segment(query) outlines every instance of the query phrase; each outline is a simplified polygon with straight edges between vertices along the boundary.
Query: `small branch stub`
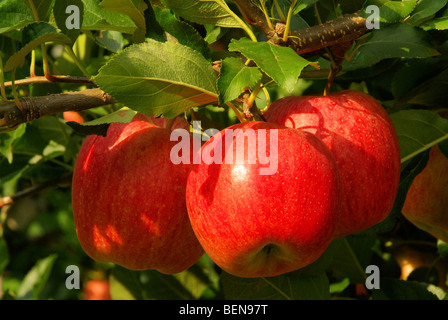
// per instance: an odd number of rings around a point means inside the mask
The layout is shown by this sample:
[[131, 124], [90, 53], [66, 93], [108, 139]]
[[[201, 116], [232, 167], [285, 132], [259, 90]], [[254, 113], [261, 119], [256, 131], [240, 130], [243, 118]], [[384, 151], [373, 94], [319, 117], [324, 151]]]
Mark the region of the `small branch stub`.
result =
[[88, 89], [77, 92], [71, 92], [38, 97], [28, 97], [20, 98], [20, 102], [22, 107], [22, 111], [18, 109], [14, 101], [5, 102], [0, 104], [0, 120], [3, 126], [14, 127], [22, 123], [28, 122], [46, 115], [50, 115], [67, 111], [79, 111], [112, 104], [117, 102], [112, 97], [100, 89]]
[[300, 55], [316, 51], [345, 42], [351, 42], [357, 39], [361, 36], [370, 31], [367, 27], [365, 18], [361, 17], [357, 14], [350, 14], [343, 17], [320, 24], [303, 30], [293, 31], [286, 42], [282, 41], [286, 27], [282, 23], [277, 23], [275, 27], [275, 33], [268, 41], [274, 44], [281, 46], [286, 46], [290, 47]]

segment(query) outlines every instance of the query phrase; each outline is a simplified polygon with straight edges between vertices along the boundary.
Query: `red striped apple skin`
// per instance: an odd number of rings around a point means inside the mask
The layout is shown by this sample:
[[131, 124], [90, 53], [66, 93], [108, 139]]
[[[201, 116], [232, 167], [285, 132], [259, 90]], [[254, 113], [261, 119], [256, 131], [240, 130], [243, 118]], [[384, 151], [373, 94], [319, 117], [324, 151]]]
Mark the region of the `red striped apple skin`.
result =
[[[335, 161], [326, 146], [313, 135], [308, 133], [275, 124], [255, 121], [231, 126], [213, 137], [201, 147], [203, 154], [212, 144], [219, 145], [222, 141], [222, 149], [226, 147], [225, 140], [230, 131], [239, 129], [245, 133], [252, 129], [251, 135], [258, 147], [261, 129], [271, 130], [265, 141], [271, 157], [277, 152], [278, 165], [273, 174], [260, 175], [260, 168], [268, 167], [258, 158], [253, 164], [246, 157], [244, 162], [237, 163], [237, 144], [227, 150], [234, 151], [232, 164], [225, 160], [225, 150], [222, 151], [222, 164], [204, 161], [194, 167], [190, 173], [187, 183], [186, 197], [189, 216], [196, 235], [205, 251], [214, 262], [228, 273], [241, 277], [271, 277], [299, 269], [315, 261], [325, 250], [332, 239], [339, 211], [340, 197], [340, 182]], [[278, 139], [269, 140], [273, 130], [277, 130]], [[247, 142], [244, 151], [248, 154], [249, 146]]]
[[203, 254], [203, 250], [196, 238], [190, 224], [185, 201], [186, 181], [192, 164], [173, 164], [170, 158], [171, 147], [178, 142], [170, 141], [171, 130], [157, 126], [152, 119], [138, 114], [131, 123], [111, 123], [106, 137], [92, 135], [87, 137], [82, 146], [75, 165], [72, 189], [73, 212], [77, 235], [82, 247], [91, 258], [100, 262], [112, 262], [132, 270], [154, 269], [167, 274], [178, 273], [193, 265]]
[[335, 238], [365, 230], [383, 221], [389, 214], [392, 209], [396, 196], [400, 179], [400, 152], [397, 134], [388, 114], [381, 104], [371, 96], [359, 91], [347, 90], [324, 96], [291, 96], [282, 98], [272, 103], [264, 116], [269, 121], [292, 128], [304, 130], [313, 134], [326, 144], [335, 157], [342, 181], [343, 193], [342, 211], [335, 234]]

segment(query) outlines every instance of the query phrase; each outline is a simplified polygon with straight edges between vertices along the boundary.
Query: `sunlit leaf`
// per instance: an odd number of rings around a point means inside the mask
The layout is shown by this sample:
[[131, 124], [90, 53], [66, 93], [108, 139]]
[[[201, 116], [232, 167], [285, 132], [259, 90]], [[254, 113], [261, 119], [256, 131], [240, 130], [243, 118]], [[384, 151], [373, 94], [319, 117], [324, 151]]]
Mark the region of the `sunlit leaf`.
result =
[[241, 52], [245, 57], [254, 61], [260, 69], [275, 81], [281, 87], [288, 92], [292, 92], [295, 87], [302, 70], [309, 64], [309, 61], [296, 54], [290, 47], [279, 47], [266, 42], [253, 42], [246, 38], [243, 38], [239, 40], [232, 40], [228, 50]]
[[165, 7], [173, 11], [177, 15], [189, 21], [201, 24], [212, 24], [218, 26], [230, 28], [240, 28], [241, 26], [232, 14], [224, 0], [203, 0], [199, 1], [195, 0], [161, 0]]
[[94, 81], [106, 92], [129, 108], [149, 116], [162, 114], [169, 118], [176, 116], [196, 106], [203, 105], [217, 101], [218, 97], [216, 86], [217, 76], [211, 65], [201, 54], [194, 50], [176, 43], [168, 42], [161, 43], [153, 40], [148, 40], [147, 42], [129, 47], [116, 55], [100, 70]]
[[40, 22], [31, 24], [25, 27], [22, 32], [22, 48], [18, 51], [12, 56], [8, 59], [4, 67], [5, 71], [7, 72], [19, 67], [23, 64], [26, 56], [34, 49], [38, 46], [47, 42], [54, 42], [63, 44], [67, 44], [71, 43], [71, 39], [62, 33], [52, 25], [46, 22]]

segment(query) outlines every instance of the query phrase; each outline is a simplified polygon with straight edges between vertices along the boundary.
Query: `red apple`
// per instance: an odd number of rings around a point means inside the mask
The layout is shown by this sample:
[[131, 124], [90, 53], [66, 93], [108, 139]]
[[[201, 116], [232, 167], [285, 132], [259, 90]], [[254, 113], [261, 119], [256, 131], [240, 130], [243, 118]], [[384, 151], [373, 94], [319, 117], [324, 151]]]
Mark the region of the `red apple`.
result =
[[341, 217], [336, 230], [335, 237], [339, 237], [364, 230], [377, 224], [385, 219], [389, 214], [393, 206], [396, 196], [400, 179], [400, 151], [396, 133], [389, 116], [380, 103], [369, 95], [362, 92], [348, 90], [324, 96], [293, 96], [282, 98], [272, 103], [264, 115], [267, 120], [289, 127], [308, 131], [312, 133], [326, 144], [335, 157], [341, 177], [343, 188], [343, 197]]
[[105, 280], [88, 280], [84, 286], [83, 291], [83, 300], [111, 300], [110, 290], [110, 286], [109, 281]]
[[84, 119], [79, 112], [73, 111], [65, 111], [64, 113], [63, 111], [63, 116], [64, 120], [69, 121], [73, 121], [79, 123], [83, 123], [84, 121]]
[[[313, 135], [308, 133], [271, 123], [253, 121], [234, 125], [216, 134], [201, 147], [201, 163], [194, 166], [188, 178], [186, 194], [187, 206], [193, 229], [205, 251], [214, 262], [228, 273], [241, 277], [269, 277], [296, 270], [313, 262], [323, 253], [332, 239], [339, 209], [340, 197], [340, 182], [335, 161], [326, 146]], [[245, 148], [239, 148], [238, 144], [246, 134]], [[253, 154], [256, 145], [259, 154]], [[206, 156], [213, 155], [213, 162]], [[233, 141], [233, 147], [225, 141]], [[264, 156], [268, 156], [270, 161], [265, 161]]]
[[132, 270], [154, 269], [167, 274], [178, 273], [193, 265], [202, 256], [203, 251], [194, 234], [189, 221], [185, 200], [185, 193], [187, 177], [191, 168], [190, 164], [173, 164], [170, 158], [170, 150], [177, 143], [170, 141], [171, 130], [158, 126], [152, 122], [162, 121], [138, 115], [129, 123], [111, 123], [106, 137], [92, 135], [87, 137], [81, 148], [74, 170], [72, 190], [73, 211], [77, 235], [81, 245], [87, 254], [93, 259], [100, 262], [112, 262]]
[[437, 238], [442, 240], [448, 243], [448, 159], [440, 150], [437, 145], [431, 148], [427, 165], [415, 178], [407, 194], [402, 213], [406, 218], [416, 226]]

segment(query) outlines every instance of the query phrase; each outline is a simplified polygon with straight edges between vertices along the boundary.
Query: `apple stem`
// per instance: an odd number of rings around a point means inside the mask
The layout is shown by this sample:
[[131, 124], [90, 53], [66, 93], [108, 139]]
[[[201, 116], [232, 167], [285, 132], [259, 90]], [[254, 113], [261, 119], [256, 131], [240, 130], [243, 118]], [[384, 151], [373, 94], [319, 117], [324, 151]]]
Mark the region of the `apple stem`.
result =
[[289, 9], [286, 22], [286, 26], [285, 31], [283, 37], [283, 41], [286, 42], [287, 42], [290, 32], [291, 21], [297, 0], [293, 0]]
[[[275, 8], [280, 18], [280, 20], [282, 23], [286, 23], [286, 18], [284, 14], [279, 5], [277, 0], [274, 0], [274, 4], [272, 8], [272, 11], [275, 5]], [[273, 12], [272, 15], [273, 16], [274, 16]]]
[[273, 24], [272, 26], [271, 20], [268, 14], [265, 3], [266, 3], [266, 0], [260, 0], [260, 3], [262, 7], [262, 11], [265, 16], [267, 24], [269, 29], [273, 31], [274, 29]]
[[15, 84], [15, 77], [16, 69], [14, 68], [12, 72], [12, 76], [11, 80], [12, 82], [12, 91], [14, 99], [15, 104], [17, 107], [21, 112], [22, 116], [24, 115], [24, 110], [19, 98], [18, 95]]
[[258, 108], [256, 105], [255, 100], [258, 95], [258, 94], [262, 88], [262, 84], [260, 80], [250, 93], [250, 95], [248, 91], [244, 92], [242, 96], [243, 104], [243, 115], [248, 119], [254, 119], [258, 121], [266, 121], [262, 113]]
[[31, 55], [30, 72], [30, 76], [31, 78], [36, 76], [35, 68], [36, 62], [36, 50], [32, 50]]
[[337, 73], [338, 73], [337, 68], [335, 68], [332, 66], [330, 70], [330, 71], [326, 84], [324, 91], [323, 96], [326, 96], [330, 94], [332, 84], [333, 84], [335, 78]]
[[168, 120], [167, 124], [166, 124], [165, 128], [171, 130], [172, 127], [176, 119], [176, 117], [173, 118]]
[[232, 102], [227, 102], [226, 104], [231, 108], [237, 117], [240, 122], [242, 123], [246, 121], [239, 110], [237, 108]]
[[265, 85], [264, 87], [263, 85], [262, 89], [265, 95], [266, 101], [266, 105], [261, 111], [260, 109], [261, 114], [263, 114], [268, 110], [271, 103], [271, 100], [270, 95]]

